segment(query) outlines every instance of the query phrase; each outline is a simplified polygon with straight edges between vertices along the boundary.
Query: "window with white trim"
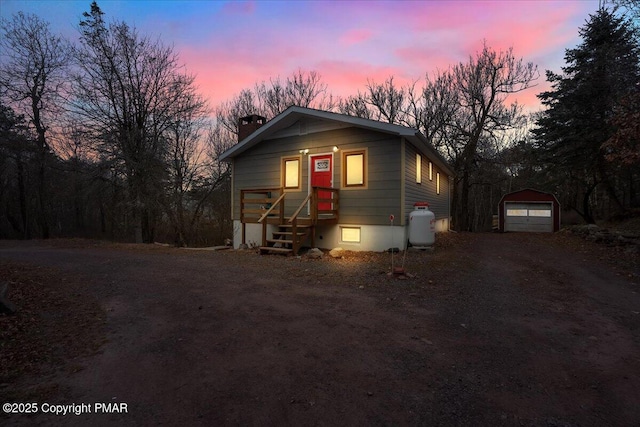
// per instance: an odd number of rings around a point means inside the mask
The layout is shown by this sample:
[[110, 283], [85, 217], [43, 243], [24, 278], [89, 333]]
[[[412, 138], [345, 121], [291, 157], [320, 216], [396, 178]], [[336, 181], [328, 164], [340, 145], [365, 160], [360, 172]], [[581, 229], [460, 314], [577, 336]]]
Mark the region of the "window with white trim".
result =
[[361, 239], [361, 227], [340, 227], [341, 235], [341, 241], [347, 243], [360, 243]]
[[436, 172], [436, 194], [438, 194], [439, 195], [441, 190], [440, 187], [440, 173], [438, 172]]
[[421, 182], [421, 166], [422, 164], [421, 159], [421, 155], [417, 153], [416, 154], [416, 183], [420, 184]]
[[507, 216], [514, 217], [524, 217], [528, 216], [528, 210], [526, 209], [507, 209]]
[[543, 209], [530, 209], [528, 212], [528, 216], [537, 217], [551, 217], [551, 210]]

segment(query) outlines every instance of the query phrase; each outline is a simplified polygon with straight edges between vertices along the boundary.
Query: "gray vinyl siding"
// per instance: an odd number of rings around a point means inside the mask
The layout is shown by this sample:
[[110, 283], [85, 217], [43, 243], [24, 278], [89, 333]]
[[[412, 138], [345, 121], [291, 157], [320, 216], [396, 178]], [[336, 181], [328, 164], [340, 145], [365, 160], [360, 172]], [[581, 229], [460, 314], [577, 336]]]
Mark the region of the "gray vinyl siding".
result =
[[362, 139], [340, 147], [341, 151], [340, 160], [337, 164], [337, 177], [341, 179], [341, 168], [342, 152], [354, 149], [367, 148], [367, 171], [366, 188], [358, 189], [344, 189], [341, 182], [340, 201], [340, 222], [348, 224], [377, 225], [389, 225], [389, 215], [393, 214], [396, 218], [400, 218], [401, 210], [401, 181], [400, 138], [384, 134], [361, 130]]
[[[426, 153], [420, 153], [422, 158], [422, 178], [420, 184], [416, 183], [416, 158], [417, 148], [411, 144], [406, 143], [405, 192], [405, 214], [406, 218], [414, 208], [414, 203], [425, 201], [429, 203], [429, 209], [434, 212], [436, 219], [445, 219], [450, 216], [449, 207], [449, 177], [433, 163], [433, 179], [429, 181], [428, 166], [430, 160]], [[436, 191], [436, 173], [440, 172], [440, 194], [438, 195]]]
[[[234, 186], [233, 213], [233, 219], [240, 219], [240, 190], [253, 189], [281, 188], [281, 166], [283, 157], [299, 156], [299, 150], [303, 148], [297, 137], [265, 141], [235, 158], [233, 164], [233, 182]], [[307, 195], [307, 158], [301, 155], [301, 167], [302, 171], [301, 190], [295, 190], [287, 191], [285, 202], [285, 215], [291, 215]]]
[[[286, 215], [290, 215], [299, 205], [308, 193], [309, 174], [309, 156], [321, 153], [331, 153], [334, 146], [338, 146], [340, 151], [333, 153], [333, 186], [340, 189], [340, 223], [348, 224], [379, 225], [389, 224], [389, 215], [393, 214], [399, 219], [401, 212], [401, 161], [400, 138], [383, 133], [351, 127], [301, 135], [286, 136], [263, 141], [235, 158], [233, 162], [234, 186], [233, 219], [240, 219], [240, 189], [276, 188], [281, 186], [281, 158], [288, 156], [298, 156], [301, 149], [309, 149], [308, 155], [302, 155], [301, 191], [288, 192], [285, 201]], [[367, 149], [367, 172], [366, 189], [343, 189], [341, 179], [343, 151]]]

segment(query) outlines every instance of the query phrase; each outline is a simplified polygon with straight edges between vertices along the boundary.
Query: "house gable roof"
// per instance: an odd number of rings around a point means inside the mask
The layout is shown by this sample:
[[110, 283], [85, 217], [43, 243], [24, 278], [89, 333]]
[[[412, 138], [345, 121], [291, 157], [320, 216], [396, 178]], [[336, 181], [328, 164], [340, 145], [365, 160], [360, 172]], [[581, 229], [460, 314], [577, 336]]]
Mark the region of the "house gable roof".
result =
[[547, 201], [552, 198], [555, 203], [559, 205], [559, 201], [553, 193], [545, 192], [538, 190], [530, 188], [525, 188], [520, 190], [510, 192], [503, 195], [499, 202], [499, 206], [507, 199], [513, 198], [515, 200], [524, 200], [525, 199], [529, 201]]
[[268, 139], [279, 131], [295, 124], [298, 120], [306, 118], [326, 120], [336, 122], [344, 125], [367, 129], [393, 135], [404, 138], [422, 151], [431, 154], [436, 165], [450, 176], [456, 175], [444, 158], [427, 142], [425, 137], [418, 130], [403, 126], [331, 112], [296, 106], [291, 106], [241, 141], [221, 154], [220, 160], [227, 161], [239, 155], [264, 140]]

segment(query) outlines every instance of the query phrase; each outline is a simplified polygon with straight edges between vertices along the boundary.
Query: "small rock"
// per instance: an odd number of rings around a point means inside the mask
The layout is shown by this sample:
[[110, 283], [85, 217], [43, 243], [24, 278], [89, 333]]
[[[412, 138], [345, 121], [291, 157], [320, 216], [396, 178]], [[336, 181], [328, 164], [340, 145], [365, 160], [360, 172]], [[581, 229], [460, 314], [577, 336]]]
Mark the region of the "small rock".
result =
[[370, 397], [374, 395], [374, 393], [370, 391], [369, 391], [368, 390], [367, 395]]
[[316, 248], [312, 248], [306, 254], [308, 258], [314, 259], [318, 259], [322, 258], [323, 254], [323, 253], [320, 249]]
[[245, 243], [243, 243], [239, 245], [238, 250], [248, 250], [249, 248], [249, 246]]
[[332, 258], [336, 258], [338, 259], [343, 257], [344, 249], [340, 248], [341, 247], [336, 247], [329, 252], [329, 254]]

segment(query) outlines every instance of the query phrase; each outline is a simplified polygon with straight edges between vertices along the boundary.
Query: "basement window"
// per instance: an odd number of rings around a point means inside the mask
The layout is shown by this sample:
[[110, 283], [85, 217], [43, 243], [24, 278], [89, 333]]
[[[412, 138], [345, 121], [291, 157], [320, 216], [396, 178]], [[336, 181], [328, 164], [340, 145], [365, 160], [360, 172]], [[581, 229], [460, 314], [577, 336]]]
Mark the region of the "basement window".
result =
[[345, 243], [360, 243], [361, 239], [361, 231], [360, 227], [340, 227], [341, 233], [341, 241]]

